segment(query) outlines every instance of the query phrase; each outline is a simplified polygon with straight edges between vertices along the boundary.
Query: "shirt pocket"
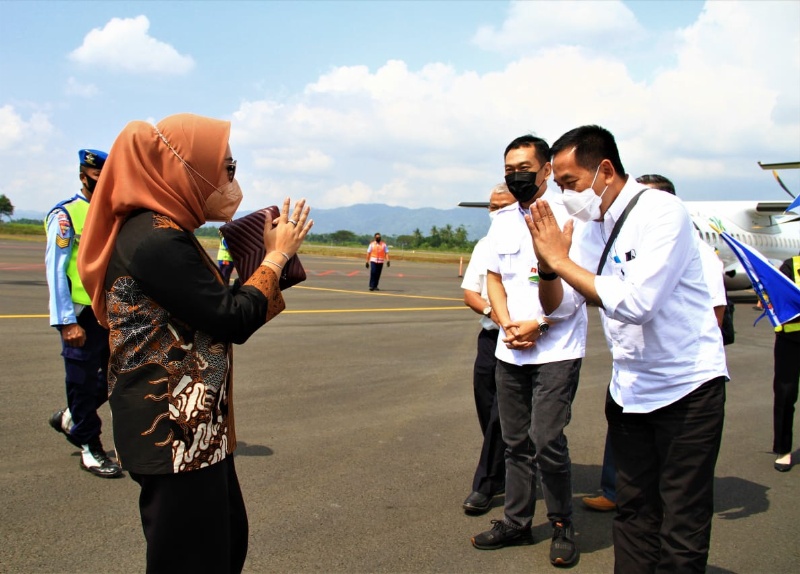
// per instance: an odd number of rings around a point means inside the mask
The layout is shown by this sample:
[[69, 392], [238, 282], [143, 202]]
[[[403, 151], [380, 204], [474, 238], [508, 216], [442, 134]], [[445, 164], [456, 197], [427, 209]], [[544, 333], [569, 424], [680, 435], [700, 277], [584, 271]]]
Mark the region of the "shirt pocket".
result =
[[496, 247], [499, 258], [500, 273], [503, 279], [507, 279], [512, 277], [519, 273], [519, 267], [518, 262], [520, 255], [520, 242], [512, 238], [504, 238], [496, 243]]
[[621, 280], [625, 280], [627, 276], [626, 263], [619, 260], [618, 256], [609, 256], [607, 264], [611, 272], [611, 275]]

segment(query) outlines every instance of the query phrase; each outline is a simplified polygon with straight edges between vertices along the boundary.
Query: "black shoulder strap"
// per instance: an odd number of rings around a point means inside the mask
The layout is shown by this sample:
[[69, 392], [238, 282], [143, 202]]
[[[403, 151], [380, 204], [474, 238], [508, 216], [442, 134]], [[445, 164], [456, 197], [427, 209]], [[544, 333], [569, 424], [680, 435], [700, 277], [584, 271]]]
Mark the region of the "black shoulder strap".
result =
[[596, 275], [600, 276], [603, 269], [610, 250], [613, 244], [616, 239], [623, 224], [630, 212], [636, 204], [642, 194], [646, 190], [642, 190], [631, 199], [614, 226], [612, 231], [606, 244], [598, 265]]

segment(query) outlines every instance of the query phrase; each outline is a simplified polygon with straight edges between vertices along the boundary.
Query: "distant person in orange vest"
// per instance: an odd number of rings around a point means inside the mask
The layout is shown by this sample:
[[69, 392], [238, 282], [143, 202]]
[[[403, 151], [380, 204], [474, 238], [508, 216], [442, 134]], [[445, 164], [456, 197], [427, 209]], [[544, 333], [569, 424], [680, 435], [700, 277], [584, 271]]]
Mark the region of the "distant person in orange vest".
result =
[[370, 271], [369, 290], [374, 291], [379, 290], [378, 286], [384, 262], [388, 268], [390, 265], [388, 250], [388, 245], [383, 241], [380, 233], [374, 234], [374, 241], [370, 243], [367, 253], [366, 266]]

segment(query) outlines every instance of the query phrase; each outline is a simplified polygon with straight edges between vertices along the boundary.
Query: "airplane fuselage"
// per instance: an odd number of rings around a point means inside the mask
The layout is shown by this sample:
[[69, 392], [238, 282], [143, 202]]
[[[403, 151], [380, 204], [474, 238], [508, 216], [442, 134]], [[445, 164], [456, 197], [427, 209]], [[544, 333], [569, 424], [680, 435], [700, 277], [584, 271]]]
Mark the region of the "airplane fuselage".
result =
[[777, 267], [787, 258], [800, 254], [800, 222], [781, 215], [788, 204], [784, 201], [767, 202], [745, 201], [686, 201], [686, 206], [703, 240], [717, 250], [724, 264], [726, 289], [731, 291], [751, 288], [750, 280], [733, 252], [719, 236], [715, 229], [727, 232], [736, 239], [756, 249]]

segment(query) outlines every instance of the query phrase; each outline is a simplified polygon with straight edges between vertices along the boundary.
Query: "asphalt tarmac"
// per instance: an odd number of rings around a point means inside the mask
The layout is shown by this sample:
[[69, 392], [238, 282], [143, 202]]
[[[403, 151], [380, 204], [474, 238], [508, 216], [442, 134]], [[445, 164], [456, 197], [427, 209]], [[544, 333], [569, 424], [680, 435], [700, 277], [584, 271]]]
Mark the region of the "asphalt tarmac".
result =
[[[502, 497], [484, 517], [465, 516], [460, 505], [469, 492], [481, 440], [472, 394], [471, 376], [479, 317], [462, 304], [458, 265], [397, 262], [383, 272], [379, 292], [369, 293], [363, 260], [304, 256], [308, 281], [285, 292], [287, 310], [235, 350], [235, 407], [239, 446], [236, 463], [249, 515], [250, 533], [246, 572], [307, 573], [429, 572], [468, 573], [555, 571], [548, 559], [551, 530], [540, 497], [534, 522], [535, 545], [482, 552], [471, 547], [470, 537], [490, 527], [490, 519], [502, 519]], [[145, 545], [137, 509], [138, 486], [129, 478], [105, 480], [80, 470], [78, 451], [47, 425], [50, 414], [65, 405], [63, 365], [58, 334], [48, 325], [43, 243], [0, 239], [0, 573], [144, 572]], [[732, 381], [728, 385], [725, 432], [716, 473], [716, 507], [708, 572], [785, 573], [800, 571], [796, 502], [800, 468], [781, 474], [772, 469], [772, 330], [767, 320], [751, 326], [758, 313], [744, 301], [736, 309], [737, 342], [726, 348]], [[595, 310], [590, 311], [589, 343], [568, 433], [573, 466], [575, 522], [581, 557], [573, 573], [613, 572], [612, 515], [585, 509], [580, 498], [598, 492], [605, 431], [603, 405], [611, 362]], [[110, 413], [106, 404], [102, 409], [105, 448], [113, 449]], [[203, 552], [202, 546], [177, 552]]]

